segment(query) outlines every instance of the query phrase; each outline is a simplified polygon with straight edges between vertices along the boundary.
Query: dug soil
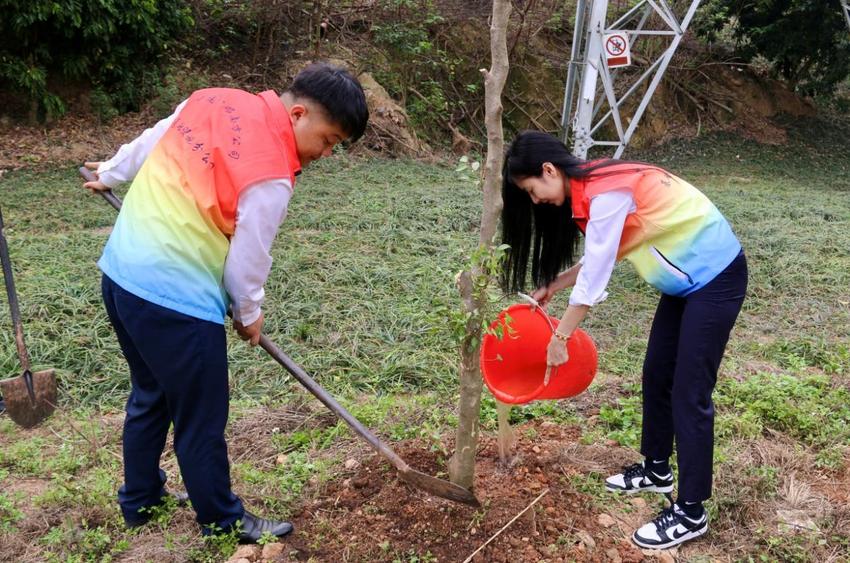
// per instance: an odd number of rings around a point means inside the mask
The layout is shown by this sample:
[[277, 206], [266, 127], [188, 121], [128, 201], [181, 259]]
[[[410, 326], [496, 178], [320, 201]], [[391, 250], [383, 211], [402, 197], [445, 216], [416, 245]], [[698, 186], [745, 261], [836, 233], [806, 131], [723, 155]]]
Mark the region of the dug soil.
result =
[[[295, 516], [296, 533], [287, 542], [289, 560], [352, 561], [463, 561], [537, 499], [542, 498], [471, 559], [476, 562], [643, 561], [647, 556], [628, 541], [635, 522], [652, 514], [644, 499], [636, 499], [627, 523], [604, 512], [604, 491], [579, 491], [589, 472], [612, 470], [629, 460], [627, 451], [618, 447], [578, 446], [579, 428], [532, 422], [518, 427], [514, 458], [509, 466], [500, 462], [495, 438], [482, 437], [477, 463], [474, 491], [483, 506], [478, 509], [427, 496], [398, 480], [389, 465], [376, 456], [364, 461], [353, 476], [327, 485], [327, 489]], [[396, 450], [412, 467], [429, 474], [445, 477], [443, 454], [415, 441], [395, 445]]]

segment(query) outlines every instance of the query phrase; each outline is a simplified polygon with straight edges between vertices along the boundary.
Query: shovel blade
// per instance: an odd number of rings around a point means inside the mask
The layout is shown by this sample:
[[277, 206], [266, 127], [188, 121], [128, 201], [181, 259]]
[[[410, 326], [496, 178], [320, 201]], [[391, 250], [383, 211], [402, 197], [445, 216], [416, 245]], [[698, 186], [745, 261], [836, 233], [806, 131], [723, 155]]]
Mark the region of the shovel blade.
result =
[[20, 376], [0, 381], [0, 387], [5, 403], [6, 412], [13, 421], [24, 428], [32, 428], [50, 416], [54, 411], [57, 398], [57, 387], [54, 369], [32, 373], [32, 380], [34, 395], [34, 400], [30, 397], [24, 376]]
[[398, 473], [400, 478], [407, 483], [417, 488], [436, 496], [475, 507], [480, 507], [480, 503], [471, 491], [465, 488], [445, 480], [430, 476], [409, 468], [400, 469]]

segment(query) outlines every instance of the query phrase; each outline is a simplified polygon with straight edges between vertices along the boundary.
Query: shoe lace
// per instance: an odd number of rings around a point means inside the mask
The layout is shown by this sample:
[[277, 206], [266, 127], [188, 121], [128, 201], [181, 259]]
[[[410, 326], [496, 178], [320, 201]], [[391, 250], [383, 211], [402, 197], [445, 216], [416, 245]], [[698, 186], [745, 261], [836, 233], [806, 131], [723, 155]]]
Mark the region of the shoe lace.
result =
[[624, 477], [627, 482], [632, 479], [636, 477], [641, 477], [645, 476], [645, 473], [643, 465], [639, 463], [637, 463], [627, 466], [623, 466], [623, 473]]
[[673, 505], [663, 510], [652, 522], [658, 530], [664, 530], [681, 521], [681, 517]]

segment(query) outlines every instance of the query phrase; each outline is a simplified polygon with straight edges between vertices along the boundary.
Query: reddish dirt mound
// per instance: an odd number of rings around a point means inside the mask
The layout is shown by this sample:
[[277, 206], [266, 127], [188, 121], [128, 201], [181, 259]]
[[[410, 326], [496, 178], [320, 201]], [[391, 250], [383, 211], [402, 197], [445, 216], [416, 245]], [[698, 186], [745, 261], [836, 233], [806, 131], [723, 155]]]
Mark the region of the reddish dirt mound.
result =
[[[587, 471], [587, 459], [582, 466], [571, 464], [565, 448], [574, 453], [580, 430], [552, 425], [532, 423], [521, 427], [517, 433], [516, 459], [510, 468], [500, 464], [494, 438], [483, 438], [478, 458], [475, 492], [483, 506], [477, 509], [430, 497], [400, 482], [386, 463], [376, 457], [367, 460], [354, 477], [330, 485], [321, 498], [306, 506], [295, 518], [297, 534], [287, 542], [291, 560], [348, 561], [391, 561], [395, 559], [423, 561], [463, 561], [548, 488], [548, 493], [476, 556], [475, 562], [602, 561], [640, 561], [645, 557], [620, 534], [613, 534], [599, 522], [599, 510], [594, 511], [592, 496], [576, 490], [572, 483]], [[444, 463], [437, 452], [429, 451], [423, 443], [408, 442], [396, 445], [396, 451], [419, 471], [444, 477]]]

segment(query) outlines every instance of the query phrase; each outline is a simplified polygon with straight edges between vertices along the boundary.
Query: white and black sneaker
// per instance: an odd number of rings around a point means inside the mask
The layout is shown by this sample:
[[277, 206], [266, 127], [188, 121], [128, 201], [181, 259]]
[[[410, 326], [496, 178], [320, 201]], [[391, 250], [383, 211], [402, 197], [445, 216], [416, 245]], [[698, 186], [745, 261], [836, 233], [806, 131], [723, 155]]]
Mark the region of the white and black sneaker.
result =
[[637, 530], [633, 535], [632, 539], [634, 543], [643, 548], [650, 549], [666, 549], [696, 538], [706, 533], [708, 529], [707, 512], [703, 509], [700, 517], [692, 518], [686, 515], [676, 503], [674, 505], [664, 510], [654, 519]]
[[642, 492], [656, 492], [668, 494], [672, 492], [673, 488], [673, 474], [669, 469], [666, 475], [659, 475], [652, 471], [645, 468], [644, 463], [642, 462], [628, 466], [624, 466], [623, 472], [609, 477], [605, 480], [606, 490], [631, 494]]

